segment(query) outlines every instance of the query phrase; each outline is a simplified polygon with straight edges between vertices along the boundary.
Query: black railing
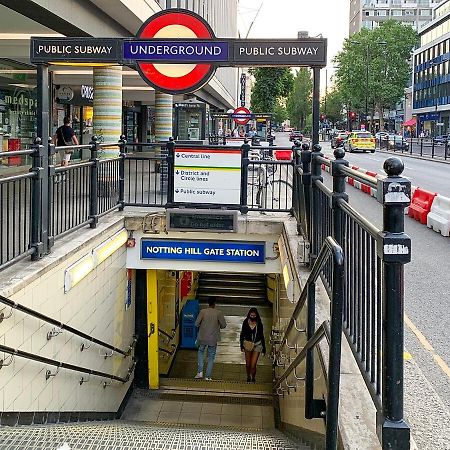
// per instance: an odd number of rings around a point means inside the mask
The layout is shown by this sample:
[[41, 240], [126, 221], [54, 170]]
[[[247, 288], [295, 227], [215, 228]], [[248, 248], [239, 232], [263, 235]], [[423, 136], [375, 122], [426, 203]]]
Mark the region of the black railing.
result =
[[[285, 350], [292, 348], [289, 344], [294, 329], [298, 330], [296, 325], [302, 310], [307, 304], [307, 321], [306, 330], [307, 342], [300, 352], [289, 365], [282, 375], [276, 379], [274, 386], [275, 391], [280, 395], [291, 390], [301, 378], [295, 373], [297, 368], [306, 358], [305, 383], [305, 415], [306, 419], [321, 418], [326, 418], [326, 450], [336, 450], [338, 441], [338, 419], [341, 351], [342, 315], [344, 296], [344, 254], [341, 248], [334, 239], [329, 236], [324, 239], [323, 244], [300, 296], [275, 356], [275, 362], [277, 366], [285, 366]], [[332, 284], [331, 288], [332, 296], [330, 321], [324, 321], [316, 331], [315, 326], [316, 315], [315, 300], [316, 282], [327, 263], [332, 267]], [[329, 345], [329, 351], [327, 385], [327, 402], [314, 398], [314, 349], [325, 335]], [[289, 383], [289, 378], [293, 378], [293, 384]]]
[[[403, 408], [403, 359], [404, 333], [403, 317], [404, 297], [404, 265], [411, 260], [411, 240], [404, 232], [404, 209], [410, 202], [411, 188], [410, 181], [402, 177], [403, 163], [395, 158], [386, 159], [384, 167], [388, 177], [373, 178], [349, 168], [342, 149], [336, 149], [334, 162], [324, 159], [319, 146], [314, 146], [312, 152], [306, 147], [296, 150], [296, 165], [294, 185], [298, 196], [308, 199], [309, 205], [304, 212], [300, 211], [301, 201], [294, 202], [294, 214], [304, 222], [299, 226], [311, 246], [311, 261], [314, 262], [325, 239], [330, 233], [345, 252], [345, 284], [343, 310], [344, 331], [377, 410], [377, 428], [383, 449], [395, 448], [405, 450], [409, 447], [409, 428], [404, 421]], [[378, 229], [348, 204], [348, 197], [345, 192], [345, 180], [347, 176], [377, 189], [377, 198], [383, 205], [383, 230]], [[333, 302], [333, 273], [330, 266], [325, 264], [320, 276]], [[322, 165], [329, 165], [332, 179], [332, 190], [323, 183]]]
[[[128, 206], [149, 207], [177, 206], [174, 202], [174, 142], [162, 143], [127, 143], [122, 137], [117, 143], [99, 143], [95, 137], [89, 145], [79, 145], [56, 147], [52, 144], [42, 146], [38, 138], [30, 150], [0, 153], [0, 157], [31, 156], [33, 163], [30, 172], [0, 179], [0, 198], [3, 206], [0, 212], [0, 270], [30, 255], [37, 260], [49, 253], [55, 241], [73, 231], [86, 226], [95, 227], [102, 216], [116, 209], [122, 209]], [[273, 156], [273, 149], [261, 147], [252, 147], [246, 143], [241, 147], [222, 147], [228, 149], [241, 149], [242, 155], [241, 180], [241, 204], [227, 206], [244, 212], [253, 211], [292, 212], [293, 161], [277, 161]], [[56, 153], [65, 153], [68, 149], [74, 151], [78, 149], [89, 150], [90, 160], [55, 168], [54, 162]], [[101, 159], [102, 148], [118, 148], [118, 158]], [[274, 148], [291, 152], [290, 148]], [[138, 149], [138, 153], [131, 153], [132, 149]]]
[[435, 159], [446, 160], [450, 158], [450, 144], [449, 140], [446, 136], [431, 138], [433, 137], [420, 137], [416, 138], [414, 137], [402, 138], [400, 135], [395, 137], [387, 138], [382, 138], [377, 141], [378, 148], [382, 150], [418, 156]]
[[[33, 353], [27, 352], [7, 346], [1, 345], [0, 343], [0, 352], [4, 352], [13, 356], [35, 361], [40, 363], [57, 367], [57, 371], [53, 373], [48, 369], [45, 374], [46, 379], [56, 375], [61, 368], [77, 372], [100, 377], [125, 383], [129, 381], [137, 362], [134, 359], [127, 371], [127, 374], [123, 377], [108, 373], [95, 370], [81, 366], [75, 365], [68, 363], [41, 356]], [[87, 381], [81, 377], [80, 385]], [[108, 384], [104, 382], [103, 386], [106, 387]]]
[[[18, 303], [1, 295], [0, 296], [0, 302], [13, 310], [16, 310], [55, 326], [58, 334], [63, 330], [80, 337], [87, 342], [94, 343], [126, 357], [130, 355], [137, 341], [137, 337], [134, 337], [133, 341], [130, 345], [127, 350], [121, 349], [94, 337], [75, 328], [52, 318], [32, 309]], [[7, 319], [2, 311], [0, 315], [0, 322]], [[52, 332], [47, 333], [47, 339], [50, 340], [53, 336]], [[79, 347], [82, 349], [86, 347], [83, 343], [84, 347]]]

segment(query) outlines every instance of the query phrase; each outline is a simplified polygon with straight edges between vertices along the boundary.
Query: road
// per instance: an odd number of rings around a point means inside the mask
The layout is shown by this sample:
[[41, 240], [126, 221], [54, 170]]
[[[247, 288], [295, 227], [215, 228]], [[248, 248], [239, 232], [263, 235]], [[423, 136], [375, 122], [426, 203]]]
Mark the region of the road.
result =
[[[449, 311], [450, 289], [450, 237], [444, 237], [413, 220], [405, 217], [405, 230], [412, 240], [412, 261], [405, 266], [405, 414], [419, 449], [432, 450], [450, 450], [450, 316]], [[411, 158], [403, 158], [405, 165], [405, 173], [411, 180], [413, 184], [425, 187], [450, 196], [450, 181], [447, 174], [450, 170], [448, 166], [439, 162], [418, 160]], [[382, 227], [382, 207], [375, 199], [346, 184], [350, 204], [378, 227]], [[383, 153], [367, 154], [347, 154], [346, 158], [353, 164], [381, 173], [384, 160], [390, 156]], [[286, 136], [277, 136], [276, 143], [285, 146], [288, 142]], [[333, 154], [329, 143], [322, 143], [324, 153]], [[331, 187], [331, 178], [328, 173], [323, 172], [325, 183]]]
[[[345, 158], [350, 164], [385, 175], [383, 168], [383, 162], [390, 157], [398, 157], [404, 162], [405, 168], [403, 175], [410, 179], [412, 184], [438, 193], [444, 196], [450, 197], [450, 165], [436, 161], [430, 161], [408, 157], [402, 157], [400, 153], [388, 153], [378, 151], [374, 153], [346, 153]], [[324, 153], [332, 156], [333, 152], [329, 143], [321, 143]]]

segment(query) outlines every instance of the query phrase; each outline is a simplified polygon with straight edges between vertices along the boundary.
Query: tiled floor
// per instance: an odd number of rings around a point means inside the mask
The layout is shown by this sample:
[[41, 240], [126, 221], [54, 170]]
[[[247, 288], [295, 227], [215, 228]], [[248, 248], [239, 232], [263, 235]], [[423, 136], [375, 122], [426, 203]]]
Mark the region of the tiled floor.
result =
[[138, 393], [132, 396], [121, 419], [129, 421], [145, 421], [169, 424], [192, 424], [226, 426], [234, 426], [252, 429], [262, 429], [269, 430], [274, 428], [274, 414], [272, 406], [262, 406], [218, 401], [214, 403], [209, 402], [167, 401], [154, 399], [143, 396]]
[[109, 422], [42, 426], [34, 426], [4, 427], [0, 429], [0, 440], [1, 450], [55, 450], [64, 444], [71, 450], [231, 450], [286, 450], [305, 449], [305, 447], [294, 444], [278, 431], [262, 432], [255, 433], [238, 429], [228, 428], [217, 429], [213, 427], [193, 425], [187, 426], [131, 423], [122, 421], [113, 421]]

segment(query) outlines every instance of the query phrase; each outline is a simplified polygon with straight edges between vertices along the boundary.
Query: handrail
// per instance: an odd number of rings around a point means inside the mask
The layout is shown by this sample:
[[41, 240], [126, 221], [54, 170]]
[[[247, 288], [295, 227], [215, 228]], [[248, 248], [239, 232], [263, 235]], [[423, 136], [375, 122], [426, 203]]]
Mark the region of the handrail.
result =
[[4, 183], [18, 181], [24, 179], [30, 178], [35, 178], [36, 174], [33, 172], [25, 172], [21, 174], [8, 177], [4, 177], [0, 178], [0, 183]]
[[[128, 382], [137, 362], [133, 359], [131, 366], [129, 368], [125, 377], [121, 377], [111, 374], [67, 363], [44, 357], [17, 349], [0, 344], [0, 352], [11, 354], [12, 356], [16, 356], [54, 366], [60, 368], [88, 374], [101, 377], [106, 378], [124, 383]], [[47, 379], [55, 374], [51, 374], [47, 370], [46, 377]]]
[[35, 147], [34, 149], [29, 149], [19, 150], [4, 152], [0, 152], [0, 157], [4, 158], [18, 156], [22, 156], [31, 155], [35, 153], [36, 151]]
[[160, 328], [158, 328], [158, 333], [160, 333], [168, 338], [169, 342], [174, 339], [175, 335], [176, 335], [176, 331], [178, 327], [171, 330], [172, 334], [167, 333], [166, 331]]
[[[275, 381], [274, 388], [278, 394], [281, 388], [284, 396], [285, 389], [280, 386], [285, 382], [288, 393], [291, 388], [296, 388], [296, 384], [289, 386], [288, 377], [294, 372], [295, 380], [300, 380], [295, 371], [299, 364], [306, 358], [305, 389], [305, 417], [309, 419], [316, 418], [326, 418], [326, 450], [337, 450], [338, 438], [339, 388], [340, 384], [341, 349], [343, 321], [344, 281], [344, 259], [343, 250], [332, 237], [328, 235], [324, 242], [299, 299], [285, 333], [280, 348], [275, 356], [275, 362], [278, 366], [278, 359], [283, 347], [287, 345], [288, 332], [294, 327], [299, 313], [307, 298], [308, 302], [307, 323], [307, 343], [280, 377]], [[315, 331], [315, 284], [330, 255], [333, 257], [333, 270], [330, 321], [323, 322], [319, 328]], [[327, 401], [314, 399], [314, 360], [313, 349], [325, 335], [329, 343], [327, 393]]]
[[316, 155], [315, 158], [317, 161], [318, 162], [325, 165], [326, 166], [330, 167], [331, 165], [331, 161], [328, 159], [321, 156]]
[[340, 170], [346, 175], [351, 177], [359, 181], [369, 185], [370, 187], [377, 188], [377, 178], [363, 173], [357, 170], [342, 165], [341, 167], [340, 165]]
[[338, 199], [337, 202], [340, 208], [359, 224], [363, 228], [372, 235], [375, 236], [379, 235], [380, 231], [379, 229], [363, 216], [354, 209], [348, 202], [343, 199]]
[[171, 344], [172, 350], [170, 351], [164, 348], [160, 347], [159, 346], [159, 351], [160, 351], [167, 354], [171, 356], [172, 355], [174, 354], [177, 348], [175, 344]]
[[290, 375], [301, 362], [306, 358], [307, 352], [317, 345], [322, 339], [325, 336], [328, 342], [330, 341], [329, 321], [324, 321], [316, 331], [313, 336], [305, 345], [300, 352], [290, 364], [283, 374], [279, 377], [274, 385], [273, 389], [277, 390], [281, 385]]
[[126, 357], [130, 356], [133, 349], [137, 341], [137, 336], [133, 336], [133, 341], [127, 350], [123, 350], [100, 340], [68, 325], [51, 318], [45, 315], [20, 304], [0, 295], [0, 303], [34, 317], [56, 326], [61, 330], [65, 330], [86, 340], [99, 345], [122, 355]]
[[317, 281], [321, 271], [330, 253], [332, 254], [336, 264], [342, 265], [344, 257], [342, 249], [332, 237], [328, 236], [325, 240], [314, 265], [307, 280], [304, 288], [301, 293], [300, 297], [291, 316], [289, 323], [284, 333], [282, 341], [282, 345], [278, 351], [280, 353], [286, 344], [288, 335], [294, 327], [300, 313], [308, 297], [308, 285]]
[[70, 150], [76, 150], [87, 149], [91, 148], [92, 145], [90, 144], [79, 144], [75, 145], [76, 144], [72, 145], [56, 146], [54, 147], [55, 151]]

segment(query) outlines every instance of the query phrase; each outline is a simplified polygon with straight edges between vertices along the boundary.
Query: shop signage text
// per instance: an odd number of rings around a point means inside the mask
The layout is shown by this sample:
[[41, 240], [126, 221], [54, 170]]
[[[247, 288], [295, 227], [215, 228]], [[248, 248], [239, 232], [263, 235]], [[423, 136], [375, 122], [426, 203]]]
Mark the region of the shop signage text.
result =
[[182, 260], [212, 261], [225, 262], [250, 263], [265, 263], [265, 242], [253, 243], [234, 241], [196, 241], [169, 239], [147, 239], [145, 238], [141, 240], [141, 259], [147, 260], [151, 259]]

